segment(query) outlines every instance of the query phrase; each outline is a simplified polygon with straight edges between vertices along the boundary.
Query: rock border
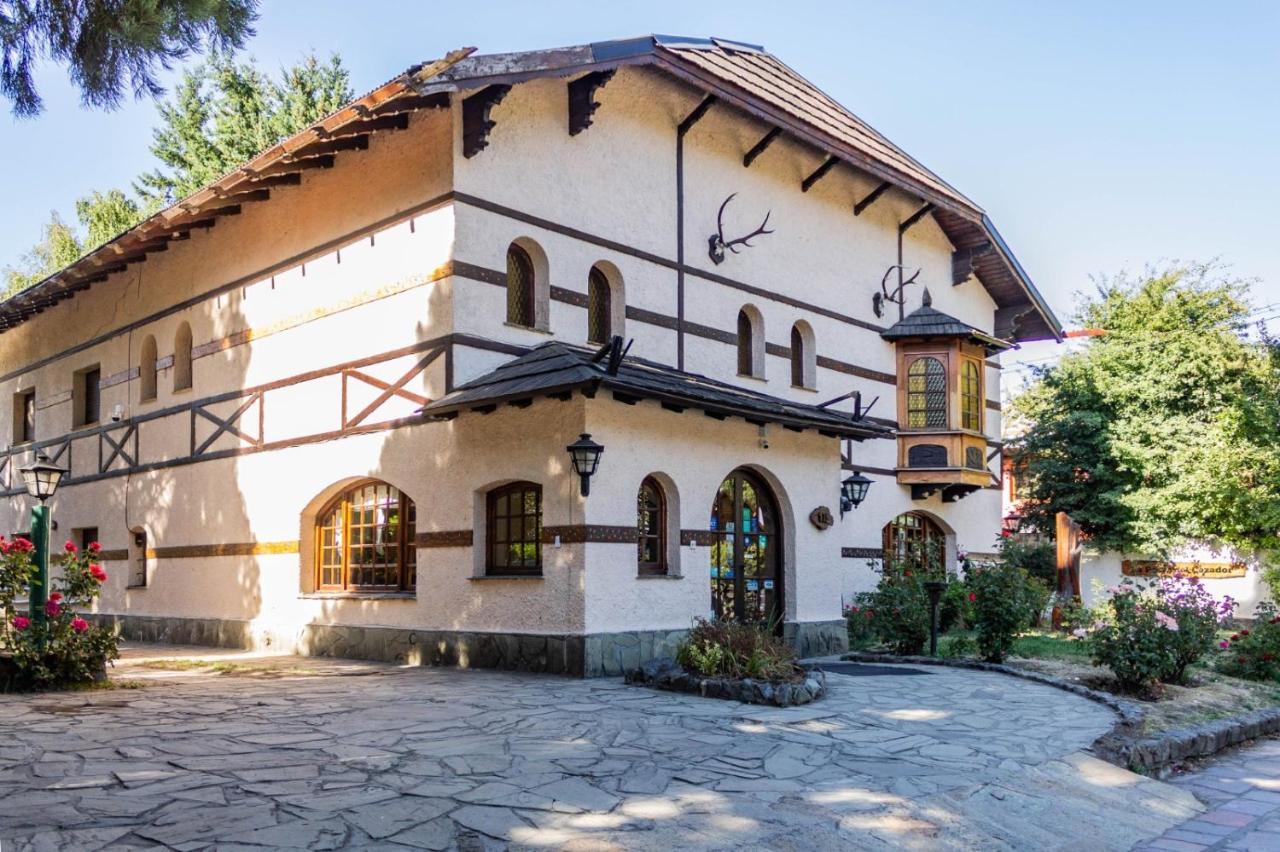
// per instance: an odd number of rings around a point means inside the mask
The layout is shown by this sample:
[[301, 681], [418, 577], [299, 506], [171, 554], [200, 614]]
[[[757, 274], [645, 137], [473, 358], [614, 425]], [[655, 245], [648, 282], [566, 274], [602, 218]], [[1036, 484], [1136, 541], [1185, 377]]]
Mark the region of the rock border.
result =
[[943, 666], [996, 672], [1049, 686], [1079, 695], [1108, 707], [1120, 715], [1120, 721], [1092, 744], [1091, 749], [1097, 756], [1113, 764], [1148, 775], [1161, 776], [1178, 763], [1190, 758], [1210, 756], [1243, 742], [1280, 731], [1280, 707], [1267, 708], [1239, 715], [1214, 720], [1194, 726], [1166, 731], [1153, 736], [1141, 736], [1145, 710], [1135, 702], [1041, 673], [983, 661], [858, 652], [852, 652], [841, 657], [848, 661]]
[[826, 673], [818, 666], [803, 666], [807, 676], [801, 683], [763, 681], [752, 679], [709, 678], [691, 674], [668, 656], [648, 661], [625, 675], [625, 682], [668, 691], [695, 694], [703, 697], [733, 700], [745, 703], [789, 707], [808, 704], [825, 696], [827, 691]]

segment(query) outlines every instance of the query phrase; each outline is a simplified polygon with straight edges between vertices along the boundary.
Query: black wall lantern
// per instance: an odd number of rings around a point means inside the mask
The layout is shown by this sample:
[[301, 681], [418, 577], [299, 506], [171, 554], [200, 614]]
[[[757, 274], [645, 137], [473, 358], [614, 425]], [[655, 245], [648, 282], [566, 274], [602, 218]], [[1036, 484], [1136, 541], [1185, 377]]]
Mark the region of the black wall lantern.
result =
[[863, 501], [872, 482], [869, 478], [856, 471], [852, 475], [843, 480], [841, 487], [840, 505], [841, 517], [859, 506]]
[[63, 476], [67, 471], [50, 462], [47, 456], [42, 453], [38, 453], [35, 460], [30, 466], [19, 469], [26, 488], [30, 496], [38, 500], [42, 505], [53, 496], [57, 489]]
[[586, 497], [589, 493], [589, 485], [590, 477], [594, 475], [598, 467], [600, 457], [603, 451], [603, 446], [591, 440], [590, 433], [581, 433], [579, 439], [565, 448], [570, 455], [574, 470], [580, 478], [581, 496]]

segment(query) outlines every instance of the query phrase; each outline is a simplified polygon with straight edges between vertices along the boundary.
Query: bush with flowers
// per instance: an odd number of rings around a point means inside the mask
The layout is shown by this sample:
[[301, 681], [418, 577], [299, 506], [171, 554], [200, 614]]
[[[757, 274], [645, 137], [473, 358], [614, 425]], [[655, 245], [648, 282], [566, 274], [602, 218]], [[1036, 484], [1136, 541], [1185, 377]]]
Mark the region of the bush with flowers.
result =
[[874, 593], [864, 592], [855, 595], [853, 601], [843, 607], [847, 628], [849, 647], [853, 649], [863, 648], [873, 644], [876, 638], [876, 634], [874, 622], [875, 611], [874, 604]]
[[1188, 667], [1213, 652], [1218, 630], [1231, 620], [1237, 603], [1229, 596], [1218, 599], [1208, 592], [1200, 578], [1178, 574], [1158, 580], [1150, 590], [1154, 595], [1154, 602], [1158, 612], [1156, 619], [1168, 635], [1164, 637], [1171, 644], [1173, 657], [1169, 667], [1161, 676], [1162, 681], [1170, 683], [1184, 683]]
[[900, 560], [887, 560], [878, 570], [881, 576], [876, 589], [866, 602], [871, 613], [869, 620], [877, 636], [892, 647], [894, 653], [908, 655], [920, 654], [930, 634], [930, 611], [928, 597], [924, 587], [925, 578], [913, 559]]
[[985, 661], [1001, 663], [1011, 650], [1018, 634], [1029, 626], [1032, 612], [1037, 603], [1029, 592], [1032, 581], [1024, 569], [1013, 563], [1001, 561], [972, 567], [966, 574], [965, 584], [969, 591], [978, 652]]
[[1267, 602], [1260, 602], [1255, 609], [1255, 622], [1248, 628], [1240, 630], [1218, 643], [1220, 653], [1217, 664], [1220, 671], [1229, 675], [1246, 679], [1275, 681], [1280, 680], [1280, 617], [1274, 604]]
[[0, 651], [12, 659], [13, 685], [20, 688], [45, 688], [85, 683], [101, 675], [107, 663], [118, 657], [117, 639], [111, 630], [93, 624], [82, 616], [98, 595], [108, 575], [95, 559], [101, 547], [94, 541], [82, 553], [72, 541], [65, 542], [63, 553], [52, 561], [62, 570], [51, 580], [43, 624], [17, 609], [14, 599], [26, 595], [29, 581], [35, 569], [32, 558], [32, 545], [24, 539], [9, 541], [0, 536], [0, 613], [4, 620], [4, 629], [0, 633]]
[[1175, 667], [1173, 634], [1177, 629], [1176, 621], [1155, 607], [1152, 599], [1139, 586], [1127, 579], [1113, 589], [1107, 612], [1090, 636], [1093, 664], [1110, 668], [1121, 690], [1133, 693], [1150, 693], [1156, 690], [1158, 681]]

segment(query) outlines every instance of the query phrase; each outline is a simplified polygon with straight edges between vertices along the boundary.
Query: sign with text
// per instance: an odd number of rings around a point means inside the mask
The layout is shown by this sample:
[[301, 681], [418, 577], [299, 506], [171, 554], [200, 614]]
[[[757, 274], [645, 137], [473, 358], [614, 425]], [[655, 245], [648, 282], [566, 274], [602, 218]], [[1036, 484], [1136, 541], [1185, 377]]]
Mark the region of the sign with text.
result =
[[1206, 579], [1215, 579], [1238, 578], [1246, 576], [1246, 565], [1242, 562], [1203, 562], [1199, 561], [1181, 562], [1169, 562], [1157, 560], [1123, 560], [1122, 565], [1122, 573], [1126, 576], [1151, 577], [1165, 577], [1180, 573], [1185, 576]]

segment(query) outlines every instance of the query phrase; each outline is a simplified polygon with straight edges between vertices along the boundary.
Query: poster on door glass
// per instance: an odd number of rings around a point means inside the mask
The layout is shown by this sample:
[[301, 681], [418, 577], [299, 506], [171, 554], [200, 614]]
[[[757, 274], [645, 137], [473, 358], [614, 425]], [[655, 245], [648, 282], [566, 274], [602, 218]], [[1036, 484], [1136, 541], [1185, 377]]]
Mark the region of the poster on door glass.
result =
[[764, 582], [764, 588], [767, 590], [772, 590], [774, 587], [774, 581], [766, 579]]
[[759, 580], [747, 580], [747, 591], [759, 591]]

